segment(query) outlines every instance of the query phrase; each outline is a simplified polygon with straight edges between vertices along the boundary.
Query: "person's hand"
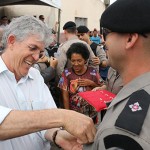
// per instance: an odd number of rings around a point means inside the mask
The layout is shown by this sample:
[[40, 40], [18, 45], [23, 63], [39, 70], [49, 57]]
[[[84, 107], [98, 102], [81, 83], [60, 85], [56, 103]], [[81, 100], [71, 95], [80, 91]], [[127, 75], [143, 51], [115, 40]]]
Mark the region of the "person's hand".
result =
[[94, 57], [93, 56], [92, 61], [94, 65], [99, 65], [100, 63], [100, 59], [98, 57]]
[[102, 86], [93, 88], [92, 91], [102, 90], [106, 90], [107, 88], [105, 84], [103, 85]]
[[96, 132], [96, 129], [94, 125], [93, 120], [89, 117], [88, 117], [85, 115], [78, 113], [74, 111], [68, 110], [64, 110], [61, 112], [62, 116], [62, 122], [64, 129], [68, 131], [71, 134], [77, 138], [77, 142], [82, 143], [80, 144], [89, 143], [93, 142]]
[[48, 61], [48, 57], [46, 56], [44, 56], [38, 60], [39, 63], [46, 62]]
[[[82, 150], [83, 145], [78, 142], [77, 143], [77, 138], [76, 138], [65, 130], [60, 130], [60, 128], [50, 128], [52, 129], [48, 129], [45, 133], [45, 138], [49, 141], [50, 141], [54, 142], [53, 139], [54, 141], [55, 140], [55, 143], [56, 144], [62, 148], [64, 150]], [[54, 139], [54, 137], [53, 137], [56, 132], [57, 130], [57, 134], [55, 136], [55, 139]]]
[[81, 86], [92, 86], [94, 82], [92, 80], [86, 79], [78, 79], [78, 85]]
[[94, 91], [102, 90], [104, 89], [100, 87], [96, 87], [91, 90]]
[[76, 138], [70, 134], [65, 130], [61, 130], [59, 131], [58, 131], [55, 142], [64, 150], [82, 150], [83, 146], [82, 144], [78, 143]]
[[58, 64], [58, 62], [57, 58], [53, 57], [50, 57], [50, 66], [54, 68], [56, 68], [57, 64]]

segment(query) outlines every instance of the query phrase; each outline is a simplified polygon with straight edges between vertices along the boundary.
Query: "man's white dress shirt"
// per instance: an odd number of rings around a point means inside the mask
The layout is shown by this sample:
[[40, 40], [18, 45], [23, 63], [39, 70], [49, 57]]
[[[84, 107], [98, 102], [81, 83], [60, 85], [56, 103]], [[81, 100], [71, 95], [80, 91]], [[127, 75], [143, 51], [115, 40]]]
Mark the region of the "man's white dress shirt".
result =
[[[4, 120], [11, 111], [12, 110], [38, 110], [45, 109], [56, 108], [55, 102], [54, 101], [51, 95], [49, 90], [45, 84], [43, 79], [38, 70], [31, 67], [28, 74], [17, 82], [13, 73], [9, 71], [7, 67], [3, 61], [1, 57], [0, 58], [0, 124], [2, 124]], [[44, 137], [45, 130], [40, 132], [38, 132], [12, 139], [8, 140], [0, 141], [0, 150], [49, 150], [50, 148], [50, 144]]]

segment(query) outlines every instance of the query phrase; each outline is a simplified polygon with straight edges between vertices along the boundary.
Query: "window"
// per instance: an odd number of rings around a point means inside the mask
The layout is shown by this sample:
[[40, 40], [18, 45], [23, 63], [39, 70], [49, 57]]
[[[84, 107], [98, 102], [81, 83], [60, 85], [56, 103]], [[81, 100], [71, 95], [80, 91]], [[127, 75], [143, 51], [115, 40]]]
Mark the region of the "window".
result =
[[81, 25], [87, 26], [87, 18], [85, 18], [75, 17], [75, 22], [77, 27]]

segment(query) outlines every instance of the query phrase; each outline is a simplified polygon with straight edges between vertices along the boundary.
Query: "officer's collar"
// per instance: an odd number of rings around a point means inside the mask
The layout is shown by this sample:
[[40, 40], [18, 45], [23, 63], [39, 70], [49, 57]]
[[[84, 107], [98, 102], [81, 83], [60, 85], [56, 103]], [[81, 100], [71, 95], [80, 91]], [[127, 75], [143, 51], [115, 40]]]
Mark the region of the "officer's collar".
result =
[[68, 37], [68, 40], [72, 40], [77, 39], [79, 38], [75, 35], [74, 35], [70, 37]]
[[126, 98], [130, 97], [130, 95], [136, 91], [137, 91], [148, 85], [150, 85], [150, 77], [149, 79], [150, 75], [150, 72], [148, 72], [146, 73], [141, 75], [130, 82], [122, 88], [113, 100], [109, 106], [108, 109], [114, 105], [125, 99], [128, 99]]

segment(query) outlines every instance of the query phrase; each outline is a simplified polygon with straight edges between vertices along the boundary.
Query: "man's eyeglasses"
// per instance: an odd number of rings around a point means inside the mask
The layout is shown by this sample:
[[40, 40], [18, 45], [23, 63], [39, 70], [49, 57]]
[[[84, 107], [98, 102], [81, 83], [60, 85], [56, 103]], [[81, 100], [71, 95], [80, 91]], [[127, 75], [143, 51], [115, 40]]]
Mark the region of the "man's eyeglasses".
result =
[[31, 55], [35, 55], [38, 54], [39, 55], [39, 59], [40, 58], [44, 57], [45, 54], [43, 49], [43, 51], [40, 51], [38, 47], [33, 45], [29, 45], [25, 43], [28, 47], [29, 49], [33, 54]]

